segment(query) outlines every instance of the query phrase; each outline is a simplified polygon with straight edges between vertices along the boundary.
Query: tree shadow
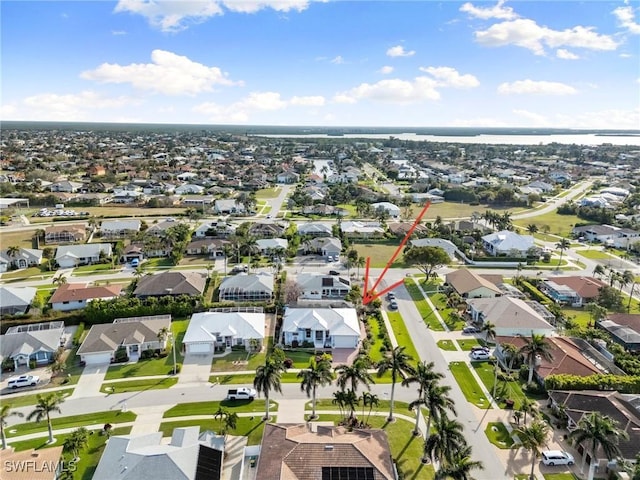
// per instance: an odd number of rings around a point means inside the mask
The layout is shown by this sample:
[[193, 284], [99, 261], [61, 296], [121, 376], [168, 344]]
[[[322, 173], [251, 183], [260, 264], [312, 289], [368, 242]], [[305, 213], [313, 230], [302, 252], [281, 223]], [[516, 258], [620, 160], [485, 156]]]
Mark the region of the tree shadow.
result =
[[419, 438], [416, 436], [412, 435], [402, 449], [397, 457], [398, 460], [402, 458], [405, 452], [416, 438]]

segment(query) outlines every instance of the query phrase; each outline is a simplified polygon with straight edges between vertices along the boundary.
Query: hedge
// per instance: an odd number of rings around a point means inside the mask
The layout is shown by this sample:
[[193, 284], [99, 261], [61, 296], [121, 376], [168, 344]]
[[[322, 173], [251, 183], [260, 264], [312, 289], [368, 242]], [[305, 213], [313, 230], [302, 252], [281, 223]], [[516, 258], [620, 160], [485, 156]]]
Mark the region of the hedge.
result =
[[640, 376], [615, 375], [611, 374], [596, 374], [588, 376], [582, 376], [563, 374], [557, 375], [549, 375], [545, 380], [545, 388], [548, 390], [586, 390], [617, 391], [628, 394], [636, 394], [640, 393]]
[[535, 300], [542, 304], [550, 304], [551, 300], [541, 292], [534, 286], [529, 282], [525, 280], [519, 280], [518, 285], [523, 290], [531, 296], [533, 300]]

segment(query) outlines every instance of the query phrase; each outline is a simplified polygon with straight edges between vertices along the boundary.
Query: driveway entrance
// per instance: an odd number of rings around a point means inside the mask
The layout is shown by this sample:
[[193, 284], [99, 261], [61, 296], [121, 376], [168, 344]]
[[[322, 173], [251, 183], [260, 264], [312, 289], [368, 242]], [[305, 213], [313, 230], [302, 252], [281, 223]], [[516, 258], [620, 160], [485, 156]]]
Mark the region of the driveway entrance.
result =
[[199, 383], [208, 383], [211, 372], [211, 366], [213, 358], [213, 354], [201, 354], [187, 353], [184, 358], [184, 359], [181, 371], [179, 375], [178, 384]]

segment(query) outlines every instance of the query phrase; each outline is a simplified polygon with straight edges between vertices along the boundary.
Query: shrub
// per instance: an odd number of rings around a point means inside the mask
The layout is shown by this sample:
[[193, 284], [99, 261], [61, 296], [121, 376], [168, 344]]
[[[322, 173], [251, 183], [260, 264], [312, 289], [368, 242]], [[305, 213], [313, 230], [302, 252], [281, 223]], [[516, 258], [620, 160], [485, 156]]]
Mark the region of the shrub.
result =
[[615, 375], [611, 374], [596, 374], [588, 376], [564, 375], [549, 375], [545, 380], [545, 387], [549, 390], [593, 390], [608, 391], [617, 390], [621, 393], [626, 393], [635, 394], [640, 393], [640, 376]]
[[129, 358], [127, 354], [127, 352], [125, 348], [119, 347], [116, 351], [114, 355], [114, 363], [117, 363], [128, 362]]
[[293, 360], [290, 358], [286, 358], [283, 363], [284, 367], [288, 369], [292, 367], [293, 365]]
[[147, 350], [143, 350], [140, 355], [140, 359], [148, 359], [153, 358], [155, 353], [153, 349], [145, 349]]
[[80, 345], [80, 342], [85, 329], [85, 324], [84, 322], [80, 322], [77, 328], [73, 338], [73, 345]]

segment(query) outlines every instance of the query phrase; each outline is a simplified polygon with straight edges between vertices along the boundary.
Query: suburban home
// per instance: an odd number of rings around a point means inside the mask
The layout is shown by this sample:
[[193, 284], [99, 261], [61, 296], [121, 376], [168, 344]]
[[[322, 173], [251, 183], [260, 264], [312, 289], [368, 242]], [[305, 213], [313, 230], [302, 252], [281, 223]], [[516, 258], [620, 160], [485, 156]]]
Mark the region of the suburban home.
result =
[[481, 325], [488, 322], [495, 324], [496, 336], [511, 336], [520, 335], [529, 336], [532, 332], [549, 336], [554, 334], [555, 328], [548, 322], [555, 321], [555, 317], [541, 305], [535, 302], [527, 302], [521, 299], [506, 296], [491, 298], [475, 298], [467, 301], [469, 314], [472, 320]]
[[266, 323], [266, 318], [261, 308], [246, 310], [223, 309], [193, 314], [183, 340], [186, 353], [197, 354], [212, 354], [217, 351], [224, 351], [236, 346], [243, 346], [246, 351], [259, 351], [264, 343]]
[[235, 233], [237, 226], [228, 222], [219, 219], [218, 221], [206, 222], [199, 225], [194, 232], [194, 238], [221, 237], [225, 238]]
[[90, 243], [86, 244], [61, 246], [56, 249], [55, 261], [60, 268], [69, 268], [76, 267], [80, 265], [87, 265], [99, 262], [103, 258], [108, 258], [112, 256], [112, 247], [111, 243]]
[[333, 299], [344, 299], [351, 289], [351, 284], [348, 278], [330, 275], [324, 275], [320, 273], [301, 273], [296, 276], [296, 281], [302, 292], [299, 298], [304, 299], [322, 300]]
[[183, 272], [175, 271], [168, 271], [156, 274], [143, 276], [139, 279], [136, 287], [133, 293], [135, 297], [141, 298], [185, 295], [190, 296], [201, 296], [205, 291], [207, 277], [205, 273], [187, 271]]
[[165, 235], [167, 230], [183, 223], [173, 218], [167, 218], [167, 219], [159, 221], [153, 224], [144, 232], [145, 236], [150, 235], [161, 238]]
[[284, 235], [286, 228], [283, 226], [275, 223], [259, 222], [255, 222], [250, 225], [248, 232], [249, 235], [259, 238], [274, 238], [281, 237]]
[[302, 346], [305, 342], [312, 344], [314, 348], [347, 348], [352, 349], [357, 348], [361, 338], [361, 331], [356, 309], [352, 308], [298, 308], [286, 307], [282, 324], [282, 342], [288, 346]]
[[112, 202], [120, 204], [130, 204], [138, 202], [145, 199], [146, 195], [142, 191], [120, 190], [115, 190], [112, 196]]
[[140, 231], [141, 221], [136, 219], [130, 219], [126, 220], [103, 220], [100, 227], [100, 234], [103, 239], [115, 239], [127, 237], [135, 234]]
[[210, 431], [199, 432], [200, 428], [196, 426], [175, 428], [169, 442], [163, 441], [163, 432], [158, 432], [135, 435], [113, 436], [108, 439], [92, 480], [136, 480], [142, 478], [151, 478], [155, 480], [220, 480], [222, 476], [225, 438]]
[[3, 480], [57, 480], [63, 477], [63, 469], [65, 465], [61, 459], [64, 447], [61, 445], [52, 447], [14, 451], [10, 446], [8, 450], [3, 450], [2, 459], [3, 465], [1, 469]]
[[540, 288], [541, 291], [557, 303], [570, 305], [573, 307], [581, 307], [594, 300], [599, 296], [600, 289], [608, 285], [606, 283], [593, 277], [565, 276], [567, 277], [552, 277], [552, 279], [546, 279], [542, 281]]
[[288, 247], [288, 243], [287, 239], [283, 238], [265, 238], [256, 240], [256, 245], [262, 255], [268, 254], [271, 252], [285, 251]]
[[0, 286], [0, 315], [18, 315], [25, 314], [28, 310], [35, 297], [37, 290], [35, 287], [20, 287]]
[[0, 251], [0, 274], [10, 269], [23, 269], [34, 266], [39, 266], [42, 261], [42, 257], [43, 253], [42, 250], [35, 249], [19, 248], [18, 252], [10, 256], [7, 249]]
[[254, 274], [241, 273], [237, 275], [224, 278], [219, 287], [219, 299], [222, 303], [224, 301], [243, 302], [251, 302], [260, 301], [269, 302], [272, 300], [274, 292], [274, 278], [272, 274], [264, 272]]
[[314, 238], [303, 244], [302, 247], [305, 254], [309, 254], [311, 253], [320, 255], [325, 259], [329, 257], [338, 258], [342, 249], [342, 244], [340, 238], [330, 237], [322, 237], [320, 238]]
[[386, 433], [379, 429], [350, 429], [339, 427], [318, 425], [314, 430], [310, 424], [282, 424], [266, 423], [262, 440], [255, 478], [260, 479], [305, 479], [394, 480], [398, 477]]
[[156, 316], [122, 318], [115, 319], [111, 324], [97, 324], [92, 326], [77, 352], [77, 354], [86, 365], [98, 365], [111, 363], [114, 359], [116, 350], [120, 348], [125, 348], [130, 361], [137, 361], [142, 352], [149, 349], [155, 350], [166, 348], [167, 338], [161, 340], [158, 335], [164, 328], [169, 333], [171, 326], [171, 315], [156, 315]]
[[390, 217], [395, 218], [400, 217], [401, 211], [400, 207], [392, 203], [388, 202], [380, 202], [371, 204], [371, 207], [374, 213], [381, 209], [388, 213]]
[[469, 269], [459, 269], [446, 274], [445, 283], [463, 298], [467, 299], [478, 298], [489, 298], [501, 296], [502, 292], [498, 286], [483, 276]]
[[49, 187], [51, 192], [58, 192], [75, 193], [81, 190], [86, 184], [80, 182], [66, 181], [61, 181], [51, 184]]
[[234, 199], [217, 199], [214, 204], [213, 209], [216, 214], [223, 215], [242, 215], [246, 213], [246, 209], [244, 205], [238, 202]]
[[288, 184], [298, 183], [300, 179], [300, 175], [292, 170], [288, 170], [278, 174], [276, 178], [277, 183], [281, 183]]
[[196, 207], [204, 213], [205, 211], [205, 206], [209, 206], [213, 204], [215, 200], [215, 197], [211, 195], [206, 195], [186, 195], [182, 197], [181, 205], [187, 207]]
[[502, 231], [489, 234], [482, 237], [483, 248], [491, 255], [496, 256], [525, 257], [530, 249], [534, 247], [534, 237], [530, 235], [521, 235], [511, 231], [504, 230]]
[[328, 237], [332, 236], [332, 230], [331, 226], [324, 223], [316, 222], [308, 222], [298, 226], [297, 231], [300, 236], [314, 237]]
[[86, 241], [86, 226], [83, 224], [75, 224], [73, 225], [55, 225], [45, 228], [45, 243], [74, 243]]
[[186, 184], [178, 186], [175, 190], [176, 195], [191, 195], [195, 194], [199, 195], [204, 194], [205, 188], [199, 185], [193, 184]]
[[627, 249], [631, 244], [640, 241], [640, 232], [632, 229], [608, 225], [588, 225], [588, 226], [573, 227], [572, 234], [578, 238], [583, 237], [588, 241], [601, 243], [607, 246], [623, 249]]
[[[406, 235], [413, 225], [413, 222], [395, 222], [393, 223], [389, 223], [388, 226], [389, 232], [398, 237], [402, 238]], [[428, 234], [428, 229], [426, 226], [418, 224], [415, 227], [413, 232], [417, 237]]]
[[385, 231], [379, 222], [343, 221], [340, 225], [341, 230], [344, 235], [350, 238], [383, 238]]
[[628, 351], [637, 353], [640, 352], [640, 314], [611, 313], [604, 319], [600, 319], [596, 322], [596, 326], [608, 332], [611, 336], [612, 340], [622, 346]]
[[120, 261], [126, 263], [130, 262], [136, 258], [140, 263], [145, 257], [144, 250], [142, 245], [132, 243], [132, 244], [126, 246], [124, 249], [120, 258]]
[[186, 253], [189, 255], [205, 255], [211, 259], [224, 256], [224, 245], [230, 245], [230, 241], [219, 238], [200, 238], [191, 241], [186, 248]]
[[7, 329], [6, 333], [0, 337], [0, 363], [9, 360], [13, 361], [15, 370], [23, 366], [29, 367], [32, 360], [37, 367], [52, 363], [59, 347], [66, 345], [65, 326], [63, 321], [54, 321], [41, 323], [14, 326]]
[[452, 261], [456, 261], [456, 254], [460, 250], [450, 241], [445, 239], [439, 238], [421, 238], [419, 239], [411, 240], [410, 242], [411, 246], [416, 247], [435, 247], [440, 248], [448, 254]]
[[[637, 405], [637, 398], [621, 394], [616, 391], [593, 391], [589, 390], [573, 391], [552, 390], [548, 393], [550, 406], [555, 409], [561, 409], [567, 414], [568, 428], [570, 432], [576, 429], [581, 419], [592, 412], [600, 412], [606, 417], [616, 422], [619, 428], [629, 435], [628, 439], [619, 438], [618, 448], [620, 449], [622, 458], [628, 462], [635, 462], [637, 456], [640, 452], [640, 415]], [[600, 451], [598, 457], [599, 472], [603, 472], [614, 463], [607, 465], [606, 456]], [[586, 455], [586, 465], [590, 463], [591, 459], [588, 452], [589, 448], [578, 444], [577, 450], [580, 455]]]
[[49, 301], [53, 310], [62, 311], [81, 309], [85, 308], [94, 299], [109, 300], [116, 298], [121, 294], [122, 285], [96, 286], [88, 286], [88, 284], [78, 283], [73, 284], [67, 283], [58, 287], [52, 296]]

